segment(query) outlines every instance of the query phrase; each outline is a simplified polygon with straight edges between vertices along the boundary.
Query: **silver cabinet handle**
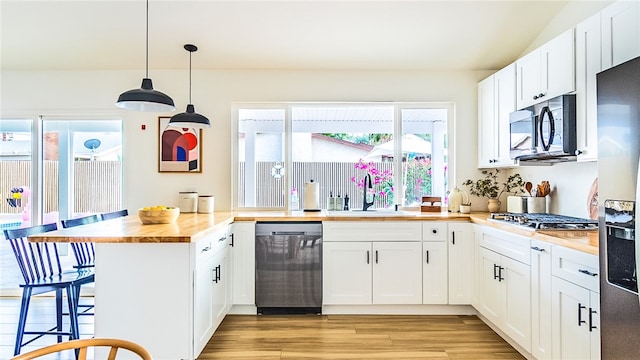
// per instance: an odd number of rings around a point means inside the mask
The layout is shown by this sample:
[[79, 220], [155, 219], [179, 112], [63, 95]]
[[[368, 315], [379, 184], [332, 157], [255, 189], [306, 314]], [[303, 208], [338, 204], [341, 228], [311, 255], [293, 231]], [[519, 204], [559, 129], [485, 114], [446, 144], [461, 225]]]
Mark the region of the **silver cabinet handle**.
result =
[[534, 246], [532, 247], [531, 248], [531, 249], [539, 252], [545, 252], [546, 250], [542, 248], [536, 247], [538, 246]]
[[594, 273], [584, 269], [579, 269], [578, 272], [591, 276], [595, 277], [596, 275], [597, 277], [598, 273]]
[[210, 245], [206, 247], [201, 250], [201, 253], [206, 252], [211, 250], [211, 246]]

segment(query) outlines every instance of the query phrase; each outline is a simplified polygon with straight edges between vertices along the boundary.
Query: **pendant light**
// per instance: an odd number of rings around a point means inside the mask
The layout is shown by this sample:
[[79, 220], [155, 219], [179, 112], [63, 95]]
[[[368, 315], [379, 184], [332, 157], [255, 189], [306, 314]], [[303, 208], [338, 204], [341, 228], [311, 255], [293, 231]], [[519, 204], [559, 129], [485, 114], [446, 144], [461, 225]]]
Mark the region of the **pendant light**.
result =
[[186, 108], [186, 112], [180, 113], [172, 116], [168, 124], [170, 126], [188, 128], [206, 128], [210, 127], [210, 122], [208, 118], [195, 112], [195, 108], [191, 100], [191, 58], [193, 52], [197, 51], [197, 46], [190, 44], [186, 44], [183, 48], [189, 52], [189, 103]]
[[148, 73], [149, 63], [149, 1], [146, 2], [146, 74], [142, 81], [141, 88], [127, 91], [121, 94], [116, 102], [116, 106], [125, 109], [137, 111], [158, 112], [167, 112], [176, 110], [173, 100], [167, 95], [159, 91], [153, 89], [152, 81], [149, 77]]

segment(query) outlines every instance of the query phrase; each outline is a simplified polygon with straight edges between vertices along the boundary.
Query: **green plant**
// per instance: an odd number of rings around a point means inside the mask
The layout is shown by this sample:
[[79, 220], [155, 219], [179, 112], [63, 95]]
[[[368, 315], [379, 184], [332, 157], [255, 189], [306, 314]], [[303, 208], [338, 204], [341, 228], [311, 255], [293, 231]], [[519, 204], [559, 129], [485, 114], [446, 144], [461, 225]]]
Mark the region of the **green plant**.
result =
[[499, 199], [503, 193], [522, 193], [523, 191], [524, 182], [520, 174], [515, 174], [507, 177], [506, 181], [501, 183], [498, 180], [499, 169], [495, 169], [494, 171], [485, 170], [481, 171], [484, 177], [475, 181], [468, 179], [462, 184], [469, 187], [469, 192], [474, 195], [491, 199]]

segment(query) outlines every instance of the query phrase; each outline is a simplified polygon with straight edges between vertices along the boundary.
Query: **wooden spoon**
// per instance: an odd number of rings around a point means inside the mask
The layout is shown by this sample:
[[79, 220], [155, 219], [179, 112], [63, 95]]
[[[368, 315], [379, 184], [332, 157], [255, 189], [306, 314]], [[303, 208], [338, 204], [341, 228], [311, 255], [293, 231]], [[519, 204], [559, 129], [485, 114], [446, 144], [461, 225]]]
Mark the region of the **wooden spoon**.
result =
[[533, 187], [533, 184], [530, 182], [526, 182], [525, 185], [525, 189], [529, 195], [530, 197], [531, 195], [531, 191]]

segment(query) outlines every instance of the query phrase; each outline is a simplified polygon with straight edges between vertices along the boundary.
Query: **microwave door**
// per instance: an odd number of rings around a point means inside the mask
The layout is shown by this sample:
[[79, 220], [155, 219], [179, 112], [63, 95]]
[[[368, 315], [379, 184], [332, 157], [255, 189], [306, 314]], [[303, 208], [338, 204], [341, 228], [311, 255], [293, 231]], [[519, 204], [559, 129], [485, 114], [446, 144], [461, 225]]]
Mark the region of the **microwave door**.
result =
[[539, 134], [538, 138], [540, 141], [539, 147], [540, 145], [542, 151], [550, 151], [555, 135], [555, 120], [552, 112], [548, 106], [544, 106], [540, 112], [538, 124]]

